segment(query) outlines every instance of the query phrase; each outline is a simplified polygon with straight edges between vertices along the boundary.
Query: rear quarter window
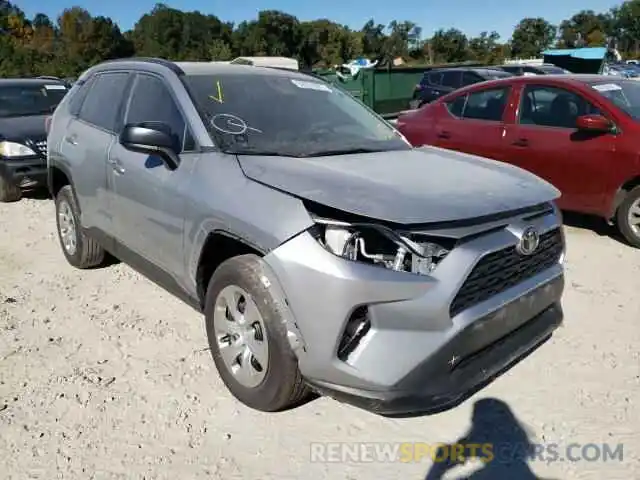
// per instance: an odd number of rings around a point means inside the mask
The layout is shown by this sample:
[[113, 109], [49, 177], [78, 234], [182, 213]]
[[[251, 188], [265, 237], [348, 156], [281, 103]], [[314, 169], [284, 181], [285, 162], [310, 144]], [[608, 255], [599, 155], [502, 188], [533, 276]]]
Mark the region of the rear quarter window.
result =
[[68, 109], [70, 114], [74, 116], [78, 116], [83, 103], [85, 99], [93, 81], [95, 77], [90, 77], [89, 79], [81, 84], [75, 84], [71, 89], [68, 94], [69, 98], [68, 103]]
[[450, 114], [458, 118], [462, 117], [467, 98], [467, 95], [462, 95], [450, 100], [445, 103], [445, 105]]

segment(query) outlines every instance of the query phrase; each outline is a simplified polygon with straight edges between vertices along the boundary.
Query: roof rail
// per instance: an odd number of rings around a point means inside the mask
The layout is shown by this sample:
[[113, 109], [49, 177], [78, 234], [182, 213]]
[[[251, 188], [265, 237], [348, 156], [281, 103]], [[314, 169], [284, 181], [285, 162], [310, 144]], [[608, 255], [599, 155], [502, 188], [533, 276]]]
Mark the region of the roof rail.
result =
[[178, 75], [184, 75], [184, 71], [175, 63], [169, 60], [164, 59], [160, 58], [150, 57], [129, 57], [125, 58], [121, 58], [108, 60], [101, 63], [110, 63], [133, 62], [139, 62], [150, 63], [163, 66], [169, 69]]

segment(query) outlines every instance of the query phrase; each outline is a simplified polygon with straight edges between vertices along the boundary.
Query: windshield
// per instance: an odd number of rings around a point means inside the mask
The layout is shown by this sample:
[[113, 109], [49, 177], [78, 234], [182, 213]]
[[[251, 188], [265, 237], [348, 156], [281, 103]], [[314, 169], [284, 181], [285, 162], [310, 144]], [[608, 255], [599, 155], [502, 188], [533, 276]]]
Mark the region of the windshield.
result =
[[187, 75], [184, 80], [214, 141], [227, 153], [274, 155], [302, 157], [410, 149], [411, 147], [395, 129], [372, 113], [347, 93], [312, 77], [275, 71], [266, 73], [225, 73], [217, 75]]
[[49, 114], [53, 112], [68, 90], [63, 84], [22, 84], [0, 85], [0, 118], [41, 115]]
[[591, 85], [593, 89], [603, 96], [607, 98], [619, 108], [635, 119], [640, 121], [640, 83], [632, 80], [610, 80], [597, 83]]

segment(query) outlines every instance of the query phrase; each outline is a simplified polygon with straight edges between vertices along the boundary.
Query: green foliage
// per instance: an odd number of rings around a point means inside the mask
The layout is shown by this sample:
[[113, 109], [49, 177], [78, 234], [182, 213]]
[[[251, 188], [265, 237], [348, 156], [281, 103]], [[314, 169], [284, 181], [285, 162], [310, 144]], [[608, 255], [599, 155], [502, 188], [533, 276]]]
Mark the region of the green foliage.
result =
[[537, 57], [543, 51], [551, 46], [556, 36], [557, 28], [542, 18], [524, 18], [516, 27], [513, 33], [511, 44], [511, 51], [514, 56], [521, 58]]
[[526, 58], [539, 56], [541, 51], [552, 46], [568, 48], [614, 44], [625, 54], [637, 57], [640, 50], [640, 0], [628, 0], [605, 14], [587, 10], [579, 12], [556, 27], [542, 18], [525, 18], [515, 27], [511, 40], [502, 42], [497, 32], [484, 31], [478, 37], [468, 37], [458, 29], [440, 29], [429, 38], [423, 38], [421, 28], [411, 21], [394, 21], [387, 25], [377, 24], [372, 18], [358, 32], [327, 19], [304, 21], [284, 12], [273, 10], [259, 11], [257, 18], [234, 25], [215, 16], [194, 12], [185, 12], [160, 3], [140, 18], [131, 31], [124, 32], [109, 18], [92, 16], [88, 11], [78, 7], [67, 8], [54, 21], [42, 13], [29, 20], [19, 7], [5, 0], [0, 0], [0, 76], [58, 75], [62, 77], [75, 76], [90, 66], [104, 60], [135, 55], [181, 60], [229, 60], [238, 56], [262, 55], [296, 57], [305, 67], [330, 67], [360, 56], [387, 62], [400, 58], [411, 64], [441, 63], [475, 61], [489, 64], [502, 62], [507, 58]]

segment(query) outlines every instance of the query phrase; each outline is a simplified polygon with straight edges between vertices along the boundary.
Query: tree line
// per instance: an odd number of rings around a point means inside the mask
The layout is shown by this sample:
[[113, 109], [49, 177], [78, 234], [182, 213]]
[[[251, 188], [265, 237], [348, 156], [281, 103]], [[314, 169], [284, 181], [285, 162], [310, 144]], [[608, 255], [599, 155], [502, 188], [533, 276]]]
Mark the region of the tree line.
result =
[[543, 18], [524, 18], [516, 26], [510, 39], [502, 39], [495, 31], [486, 31], [472, 38], [453, 28], [437, 30], [431, 37], [423, 38], [422, 29], [411, 21], [393, 21], [386, 26], [370, 20], [358, 31], [326, 19], [301, 21], [294, 16], [281, 11], [267, 10], [259, 12], [257, 18], [235, 24], [223, 21], [215, 15], [181, 11], [159, 3], [148, 13], [142, 16], [131, 30], [123, 32], [111, 18], [93, 15], [78, 6], [66, 9], [54, 20], [40, 13], [29, 19], [18, 6], [4, 0], [0, 0], [0, 76], [54, 75], [62, 77], [75, 76], [88, 67], [103, 60], [133, 56], [159, 57], [176, 60], [228, 60], [236, 57], [261, 55], [295, 57], [306, 67], [331, 67], [361, 56], [386, 61], [400, 57], [410, 64], [427, 64], [472, 61], [494, 64], [509, 58], [533, 58], [549, 47], [572, 48], [583, 46], [614, 46], [626, 56], [636, 59], [640, 54], [640, 0], [629, 0], [607, 12], [581, 11], [555, 26]]

